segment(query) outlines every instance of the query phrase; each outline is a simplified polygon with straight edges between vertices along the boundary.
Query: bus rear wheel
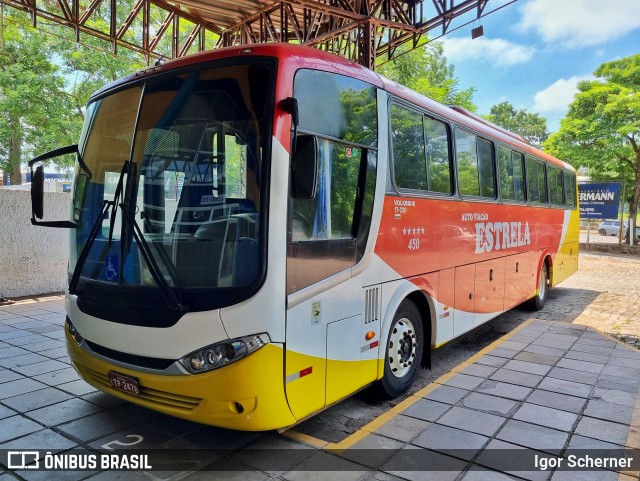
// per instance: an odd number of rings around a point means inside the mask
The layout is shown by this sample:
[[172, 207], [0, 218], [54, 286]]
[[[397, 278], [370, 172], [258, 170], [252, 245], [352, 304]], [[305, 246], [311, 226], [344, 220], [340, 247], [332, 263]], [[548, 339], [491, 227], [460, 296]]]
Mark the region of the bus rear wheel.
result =
[[538, 288], [535, 296], [528, 301], [527, 305], [530, 309], [539, 311], [545, 306], [546, 300], [548, 296], [549, 285], [549, 279], [547, 263], [543, 261], [541, 266], [539, 275], [538, 280]]
[[424, 349], [424, 342], [423, 323], [419, 309], [411, 300], [405, 299], [400, 305], [394, 316], [390, 329], [386, 346], [384, 374], [379, 383], [383, 394], [387, 397], [394, 398], [406, 392], [412, 385], [417, 375]]

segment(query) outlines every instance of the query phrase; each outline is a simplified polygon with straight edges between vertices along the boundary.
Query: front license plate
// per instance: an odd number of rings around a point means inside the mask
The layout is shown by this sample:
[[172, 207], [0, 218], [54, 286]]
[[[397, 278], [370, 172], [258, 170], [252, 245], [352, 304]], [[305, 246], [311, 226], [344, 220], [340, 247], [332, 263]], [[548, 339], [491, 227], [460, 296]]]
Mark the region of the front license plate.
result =
[[137, 379], [132, 377], [127, 376], [113, 371], [109, 371], [108, 375], [110, 383], [113, 388], [126, 393], [137, 396], [140, 396], [139, 384]]

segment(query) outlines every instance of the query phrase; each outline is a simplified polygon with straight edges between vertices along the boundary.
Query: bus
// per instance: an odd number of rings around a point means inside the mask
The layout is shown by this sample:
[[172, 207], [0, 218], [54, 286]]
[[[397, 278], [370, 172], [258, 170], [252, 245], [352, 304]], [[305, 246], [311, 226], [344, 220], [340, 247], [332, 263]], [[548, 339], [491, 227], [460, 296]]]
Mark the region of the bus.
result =
[[[201, 423], [240, 430], [285, 429], [372, 384], [382, 395], [396, 397], [408, 391], [421, 367], [430, 368], [432, 350], [523, 302], [542, 309], [551, 288], [577, 270], [579, 216], [574, 168], [527, 144], [522, 138], [460, 108], [442, 105], [346, 60], [312, 48], [284, 43], [217, 50], [167, 62], [103, 87], [90, 98], [79, 143], [33, 158], [33, 224], [71, 228], [65, 332], [71, 363], [85, 381], [106, 393], [163, 413]], [[70, 152], [76, 159], [68, 221], [43, 221], [38, 178], [44, 161]]]

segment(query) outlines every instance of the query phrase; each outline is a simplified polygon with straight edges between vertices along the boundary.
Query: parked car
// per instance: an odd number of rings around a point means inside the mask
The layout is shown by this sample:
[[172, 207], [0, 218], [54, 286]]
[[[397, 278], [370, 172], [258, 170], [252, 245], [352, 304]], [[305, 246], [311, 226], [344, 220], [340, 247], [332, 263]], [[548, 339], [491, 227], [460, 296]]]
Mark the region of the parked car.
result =
[[[598, 231], [602, 236], [611, 235], [615, 236], [619, 234], [620, 230], [620, 220], [614, 220], [612, 221], [605, 221], [599, 224]], [[624, 221], [624, 231], [626, 236], [628, 229], [628, 224]], [[640, 226], [636, 226], [636, 236], [640, 236]]]

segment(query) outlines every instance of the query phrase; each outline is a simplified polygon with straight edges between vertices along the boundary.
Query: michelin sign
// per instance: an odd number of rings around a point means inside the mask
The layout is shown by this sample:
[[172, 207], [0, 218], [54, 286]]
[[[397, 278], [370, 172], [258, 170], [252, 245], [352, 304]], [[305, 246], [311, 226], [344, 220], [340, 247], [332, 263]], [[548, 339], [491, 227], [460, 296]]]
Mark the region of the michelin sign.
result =
[[616, 182], [611, 182], [609, 183], [591, 183], [579, 184], [578, 188], [580, 208], [580, 219], [613, 219], [617, 218], [620, 204], [620, 195], [622, 183]]

